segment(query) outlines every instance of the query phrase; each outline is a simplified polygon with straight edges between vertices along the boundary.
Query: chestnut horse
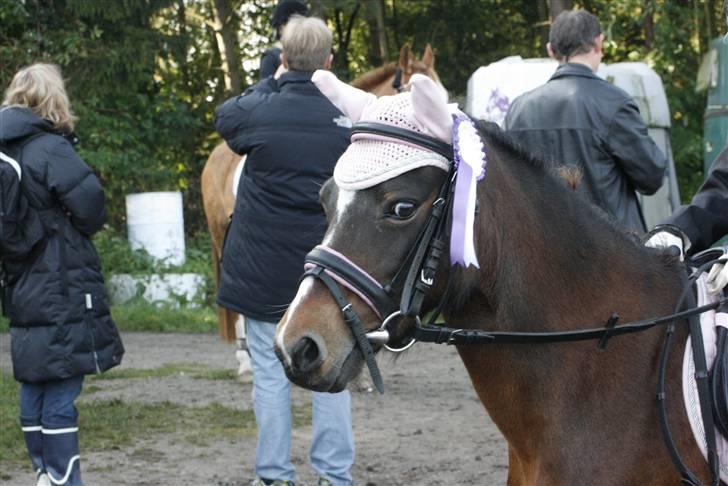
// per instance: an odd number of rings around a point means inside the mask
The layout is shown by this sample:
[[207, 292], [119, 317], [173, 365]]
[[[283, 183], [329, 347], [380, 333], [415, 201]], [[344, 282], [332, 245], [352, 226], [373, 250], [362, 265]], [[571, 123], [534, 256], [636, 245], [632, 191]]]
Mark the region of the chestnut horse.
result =
[[[601, 327], [614, 312], [625, 322], [672, 314], [681, 291], [682, 268], [676, 258], [648, 248], [621, 231], [538, 160], [522, 151], [498, 128], [479, 121], [477, 129], [487, 155], [487, 174], [477, 187], [474, 239], [479, 268], [454, 266], [442, 258], [435, 281], [422, 308], [423, 315], [444, 298], [444, 316], [452, 328], [518, 332], [549, 332]], [[658, 371], [664, 330], [658, 326], [640, 333], [614, 337], [604, 351], [598, 351], [596, 341], [540, 344], [456, 344], [479, 398], [508, 443], [509, 459], [508, 485], [679, 485], [681, 481], [661, 437], [657, 408]], [[324, 244], [328, 253], [351, 262], [358, 272], [368, 272], [367, 280], [399, 302], [404, 285], [385, 286], [408, 261], [448, 174], [438, 167], [426, 166], [406, 172], [367, 189], [343, 190], [331, 178], [320, 191], [329, 222]], [[277, 328], [276, 351], [292, 382], [316, 391], [340, 392], [362, 369], [366, 352], [349, 328], [352, 308], [368, 333], [378, 329], [382, 320], [360, 294], [343, 285], [337, 298], [320, 274], [303, 278], [296, 297]], [[687, 332], [686, 326], [677, 326], [666, 369], [667, 415], [681, 459], [707, 484], [710, 474], [692, 436], [681, 397], [681, 366]], [[414, 320], [404, 318], [391, 333], [400, 343], [413, 333]], [[342, 307], [341, 295], [352, 305]]]
[[[216, 276], [216, 284], [219, 284], [220, 261], [224, 236], [234, 209], [235, 199], [233, 187], [237, 182], [236, 171], [241, 162], [241, 156], [231, 151], [224, 141], [214, 149], [204, 166], [201, 178], [201, 190], [204, 210], [212, 243], [213, 262]], [[409, 45], [405, 44], [401, 49], [398, 63], [389, 63], [364, 74], [353, 81], [352, 85], [380, 96], [396, 94], [401, 87], [406, 86], [411, 76], [416, 73], [424, 74], [439, 82], [434, 66], [434, 52], [428, 43], [421, 60], [414, 57]], [[236, 338], [236, 324], [239, 314], [218, 306], [218, 320], [220, 337], [231, 342]]]

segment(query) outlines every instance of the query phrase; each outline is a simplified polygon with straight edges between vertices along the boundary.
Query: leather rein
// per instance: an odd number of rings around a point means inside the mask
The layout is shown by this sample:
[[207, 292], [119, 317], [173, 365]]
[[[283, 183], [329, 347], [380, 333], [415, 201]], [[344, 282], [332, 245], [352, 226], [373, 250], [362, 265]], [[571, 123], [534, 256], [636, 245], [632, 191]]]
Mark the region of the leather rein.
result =
[[[699, 314], [728, 304], [728, 298], [724, 297], [716, 302], [697, 307], [690, 289], [693, 281], [701, 272], [697, 271], [686, 281], [683, 294], [673, 314], [659, 317], [618, 324], [619, 316], [614, 314], [608, 318], [603, 326], [569, 331], [527, 332], [492, 331], [477, 329], [454, 328], [434, 324], [445, 305], [451, 284], [449, 279], [443, 296], [426, 324], [421, 322], [420, 314], [425, 296], [433, 286], [442, 255], [448, 248], [450, 212], [457, 169], [453, 165], [432, 206], [432, 210], [414, 245], [391, 281], [384, 286], [345, 256], [326, 246], [317, 246], [305, 257], [306, 267], [302, 279], [311, 276], [322, 281], [330, 291], [355, 339], [356, 344], [364, 358], [375, 386], [381, 394], [385, 391], [372, 344], [382, 346], [393, 352], [405, 351], [417, 341], [453, 345], [494, 344], [536, 344], [596, 340], [598, 349], [605, 350], [610, 339], [615, 336], [645, 331], [656, 326], [666, 326], [667, 330], [662, 352], [658, 396], [658, 409], [663, 437], [673, 462], [681, 474], [683, 485], [703, 486], [683, 462], [678, 453], [667, 422], [667, 410], [665, 398], [665, 375], [672, 336], [679, 320], [688, 319], [696, 358], [696, 374], [703, 418], [706, 432], [714, 430], [708, 388], [708, 372], [700, 333]], [[417, 145], [445, 156], [449, 161], [453, 159], [452, 146], [432, 137], [388, 125], [368, 122], [355, 124], [351, 133], [364, 133], [387, 136]], [[361, 298], [376, 314], [382, 324], [376, 330], [366, 330], [361, 319], [343, 293], [341, 287], [345, 287]], [[407, 343], [395, 348], [391, 342], [395, 320], [402, 317], [415, 318], [414, 330]], [[715, 435], [707, 433], [708, 458], [714, 486], [720, 483]], [[698, 271], [711, 266], [718, 257], [699, 262]], [[398, 301], [396, 295], [400, 288], [401, 296]]]

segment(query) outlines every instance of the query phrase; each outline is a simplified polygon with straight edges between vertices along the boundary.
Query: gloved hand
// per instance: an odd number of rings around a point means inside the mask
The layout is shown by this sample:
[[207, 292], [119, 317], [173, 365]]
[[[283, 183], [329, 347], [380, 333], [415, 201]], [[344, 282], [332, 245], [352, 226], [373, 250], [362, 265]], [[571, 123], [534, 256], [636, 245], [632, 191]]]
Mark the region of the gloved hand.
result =
[[724, 289], [728, 283], [728, 266], [726, 263], [728, 259], [724, 256], [712, 266], [706, 281], [706, 286], [709, 293], [718, 293]]
[[679, 252], [680, 260], [683, 261], [685, 253], [690, 247], [690, 243], [688, 238], [680, 229], [675, 226], [669, 225], [658, 225], [645, 236], [645, 246], [653, 248], [662, 248], [666, 249], [674, 246]]

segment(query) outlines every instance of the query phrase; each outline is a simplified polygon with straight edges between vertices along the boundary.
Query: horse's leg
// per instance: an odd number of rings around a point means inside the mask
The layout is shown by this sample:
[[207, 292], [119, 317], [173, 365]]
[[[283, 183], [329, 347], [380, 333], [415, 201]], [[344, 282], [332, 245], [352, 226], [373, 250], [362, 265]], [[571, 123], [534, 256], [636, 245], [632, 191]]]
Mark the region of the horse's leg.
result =
[[507, 486], [527, 486], [525, 474], [523, 469], [523, 465], [519, 459], [513, 448], [509, 444], [508, 451], [508, 471]]

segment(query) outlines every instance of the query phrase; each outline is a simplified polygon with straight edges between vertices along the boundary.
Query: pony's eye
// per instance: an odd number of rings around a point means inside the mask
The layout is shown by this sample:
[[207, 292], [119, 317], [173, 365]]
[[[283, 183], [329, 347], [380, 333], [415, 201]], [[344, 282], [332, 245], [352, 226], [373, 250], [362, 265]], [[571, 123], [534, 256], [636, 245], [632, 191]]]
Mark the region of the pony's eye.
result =
[[393, 217], [400, 219], [407, 219], [411, 217], [414, 213], [416, 209], [416, 205], [412, 202], [408, 201], [399, 201], [392, 206], [390, 212]]

